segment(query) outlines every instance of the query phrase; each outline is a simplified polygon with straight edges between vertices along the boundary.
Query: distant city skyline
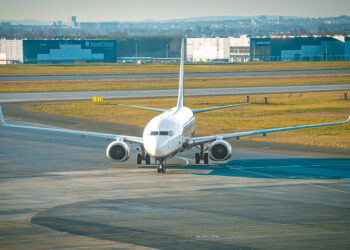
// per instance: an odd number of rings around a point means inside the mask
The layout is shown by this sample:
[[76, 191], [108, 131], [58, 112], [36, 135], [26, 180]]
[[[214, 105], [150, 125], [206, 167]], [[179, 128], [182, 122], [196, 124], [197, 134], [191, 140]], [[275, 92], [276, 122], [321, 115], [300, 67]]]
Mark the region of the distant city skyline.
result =
[[22, 20], [29, 19], [43, 21], [55, 21], [60, 20], [66, 23], [69, 16], [77, 16], [77, 22], [84, 22], [117, 21], [139, 21], [152, 20], [156, 21], [163, 20], [189, 18], [211, 16], [246, 16], [269, 15], [288, 16], [311, 17], [322, 17], [346, 15], [350, 15], [350, 0], [295, 0], [291, 1], [279, 0], [247, 0], [243, 1], [223, 0], [193, 0], [189, 1], [181, 0], [172, 1], [160, 0], [101, 0], [97, 1], [75, 0], [61, 0], [57, 1], [53, 0], [0, 0], [0, 20]]

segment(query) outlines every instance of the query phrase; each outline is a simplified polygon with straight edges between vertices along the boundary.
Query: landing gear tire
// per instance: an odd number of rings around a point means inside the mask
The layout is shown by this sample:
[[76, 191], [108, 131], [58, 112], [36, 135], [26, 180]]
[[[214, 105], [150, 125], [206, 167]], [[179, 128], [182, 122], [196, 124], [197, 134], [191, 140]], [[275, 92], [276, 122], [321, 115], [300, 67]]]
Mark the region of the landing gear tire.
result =
[[163, 163], [162, 161], [158, 166], [157, 171], [159, 173], [165, 173], [166, 171], [166, 167]]
[[151, 160], [150, 159], [150, 155], [147, 154], [145, 157], [146, 166], [147, 165], [149, 165]]
[[200, 162], [200, 155], [201, 154], [197, 153], [195, 155], [195, 160], [196, 164], [199, 164]]
[[142, 155], [141, 154], [137, 154], [137, 163], [139, 166], [142, 162]]
[[204, 164], [208, 164], [209, 162], [209, 154], [208, 153], [204, 153]]
[[158, 166], [157, 171], [159, 173], [165, 173], [166, 171], [166, 167], [164, 166]]

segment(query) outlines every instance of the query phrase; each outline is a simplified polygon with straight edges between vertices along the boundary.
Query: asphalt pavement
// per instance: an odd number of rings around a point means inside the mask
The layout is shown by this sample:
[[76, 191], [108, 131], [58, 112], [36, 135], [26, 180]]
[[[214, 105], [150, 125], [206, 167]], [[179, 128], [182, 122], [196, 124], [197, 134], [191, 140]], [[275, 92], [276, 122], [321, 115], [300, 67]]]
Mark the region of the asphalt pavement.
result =
[[[117, 99], [163, 97], [176, 97], [178, 93], [178, 89], [147, 89], [143, 90], [117, 90], [95, 91], [81, 91], [59, 92], [38, 92], [4, 93], [0, 93], [0, 103], [13, 102], [42, 101], [80, 100], [88, 100], [93, 98], [91, 97], [102, 97], [106, 99]], [[326, 85], [304, 85], [282, 86], [249, 87], [212, 88], [199, 88], [185, 89], [185, 96], [207, 96], [230, 95], [268, 94], [269, 93], [291, 93], [306, 92], [329, 91], [340, 91], [344, 90], [346, 91], [350, 90], [350, 84], [330, 84]]]
[[[138, 79], [161, 78], [178, 78], [180, 74], [176, 73], [151, 73], [147, 74], [112, 74], [90, 75], [52, 75], [30, 76], [0, 76], [0, 81], [30, 81], [65, 80], [89, 80], [112, 79]], [[235, 72], [205, 72], [185, 73], [185, 77], [189, 78], [194, 77], [213, 77], [236, 76], [264, 76], [287, 75], [297, 75], [320, 74], [329, 74], [346, 73], [350, 73], [350, 69], [328, 69], [324, 70], [297, 70], [275, 71], [257, 71]]]
[[[110, 161], [105, 156], [105, 150], [110, 141], [94, 138], [0, 127], [0, 249], [149, 249], [311, 249], [346, 249], [350, 247], [350, 181], [350, 154], [343, 152], [335, 152], [303, 147], [238, 141], [233, 142], [233, 156], [225, 165], [194, 165], [192, 152], [183, 153], [169, 162], [167, 174], [157, 174], [155, 166], [137, 166], [134, 151], [130, 160], [124, 163]], [[85, 121], [86, 128], [93, 130], [97, 127], [89, 127], [90, 121]]]
[[[233, 155], [226, 164], [194, 165], [194, 150], [180, 154], [168, 162], [167, 174], [157, 174], [155, 166], [137, 166], [135, 156], [136, 145], [132, 146], [132, 156], [128, 162], [120, 163], [108, 160], [105, 155], [106, 148], [111, 141], [95, 138], [13, 128], [0, 128], [0, 249], [7, 249], [232, 249], [350, 249], [350, 151], [258, 142], [232, 141]], [[21, 110], [19, 104], [4, 104], [4, 112], [8, 122], [44, 124], [64, 128], [121, 134], [138, 135], [142, 132], [139, 128], [130, 128], [120, 125], [52, 115]], [[125, 98], [177, 96], [177, 89], [162, 90], [67, 92], [17, 93], [1, 93], [0, 99], [2, 103], [29, 101], [84, 100], [96, 96], [114, 99]], [[345, 84], [329, 85], [201, 89], [186, 89], [186, 96], [277, 93], [317, 91], [350, 90], [349, 85]]]

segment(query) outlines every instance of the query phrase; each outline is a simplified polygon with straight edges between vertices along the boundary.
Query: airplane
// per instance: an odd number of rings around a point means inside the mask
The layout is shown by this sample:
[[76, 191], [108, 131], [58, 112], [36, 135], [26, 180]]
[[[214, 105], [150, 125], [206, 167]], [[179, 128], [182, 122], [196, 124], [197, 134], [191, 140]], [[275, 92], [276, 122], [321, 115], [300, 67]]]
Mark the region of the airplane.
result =
[[107, 146], [106, 154], [109, 159], [119, 162], [127, 161], [130, 157], [131, 152], [130, 148], [130, 144], [135, 144], [139, 145], [137, 157], [137, 165], [144, 163], [149, 166], [152, 157], [156, 160], [158, 173], [166, 173], [166, 168], [165, 161], [173, 157], [180, 152], [192, 149], [194, 147], [199, 149], [199, 153], [195, 153], [195, 161], [198, 165], [201, 161], [205, 164], [209, 164], [209, 158], [215, 162], [220, 162], [228, 160], [232, 154], [232, 149], [230, 144], [225, 140], [231, 138], [239, 139], [241, 137], [260, 134], [264, 136], [269, 133], [308, 128], [335, 125], [344, 124], [350, 121], [350, 115], [347, 121], [290, 127], [243, 132], [239, 132], [228, 134], [194, 137], [194, 132], [196, 124], [196, 120], [194, 114], [244, 105], [248, 105], [249, 103], [234, 104], [230, 105], [208, 108], [192, 110], [184, 105], [184, 40], [182, 38], [178, 98], [177, 105], [169, 110], [120, 104], [118, 105], [129, 107], [160, 112], [161, 114], [153, 118], [146, 126], [141, 137], [100, 133], [72, 130], [11, 124], [6, 123], [0, 105], [1, 125], [5, 127], [20, 128], [74, 134], [84, 136], [91, 136], [115, 140]]

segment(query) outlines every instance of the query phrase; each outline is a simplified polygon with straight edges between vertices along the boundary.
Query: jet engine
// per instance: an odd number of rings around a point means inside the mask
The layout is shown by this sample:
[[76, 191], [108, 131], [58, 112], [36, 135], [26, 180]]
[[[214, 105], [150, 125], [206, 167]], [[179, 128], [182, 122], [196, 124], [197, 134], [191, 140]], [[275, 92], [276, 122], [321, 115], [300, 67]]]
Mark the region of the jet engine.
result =
[[224, 161], [230, 158], [232, 154], [232, 149], [231, 145], [227, 142], [223, 140], [218, 140], [209, 145], [209, 149], [210, 155], [210, 159], [214, 161]]
[[114, 141], [108, 145], [106, 152], [107, 157], [112, 160], [122, 162], [127, 161], [130, 157], [130, 148], [128, 144], [123, 141]]

